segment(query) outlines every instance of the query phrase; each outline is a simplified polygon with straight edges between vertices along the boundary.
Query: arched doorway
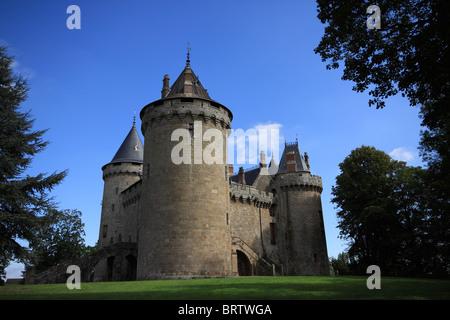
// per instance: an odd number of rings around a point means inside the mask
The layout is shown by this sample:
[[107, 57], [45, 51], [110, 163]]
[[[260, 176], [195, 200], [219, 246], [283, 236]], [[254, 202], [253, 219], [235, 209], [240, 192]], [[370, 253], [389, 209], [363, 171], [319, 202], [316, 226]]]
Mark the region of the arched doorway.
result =
[[250, 276], [252, 275], [252, 271], [251, 264], [246, 254], [239, 250], [236, 250], [237, 256], [238, 272], [239, 276]]

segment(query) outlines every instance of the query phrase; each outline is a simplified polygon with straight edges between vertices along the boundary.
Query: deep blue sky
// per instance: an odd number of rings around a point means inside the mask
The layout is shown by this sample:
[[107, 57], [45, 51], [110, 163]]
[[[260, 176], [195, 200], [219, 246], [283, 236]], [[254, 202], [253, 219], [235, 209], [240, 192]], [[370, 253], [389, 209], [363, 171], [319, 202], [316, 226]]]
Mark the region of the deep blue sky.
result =
[[[338, 239], [336, 211], [331, 202], [331, 188], [339, 171], [338, 164], [354, 149], [363, 145], [371, 145], [413, 165], [421, 165], [417, 150], [420, 128], [417, 109], [409, 106], [407, 100], [400, 97], [391, 98], [383, 111], [368, 107], [368, 95], [352, 91], [352, 83], [341, 81], [342, 70], [327, 71], [319, 56], [313, 53], [325, 30], [317, 18], [316, 1], [270, 1], [266, 0], [228, 1], [113, 1], [62, 0], [45, 1], [2, 0], [0, 4], [0, 44], [9, 46], [9, 51], [16, 59], [14, 70], [29, 78], [30, 91], [28, 100], [22, 105], [24, 111], [31, 110], [35, 130], [50, 128], [44, 137], [51, 142], [46, 150], [36, 156], [28, 173], [51, 172], [69, 169], [68, 177], [52, 193], [63, 209], [79, 209], [83, 214], [87, 244], [94, 245], [98, 237], [103, 187], [101, 167], [111, 160], [131, 127], [134, 110], [138, 113], [146, 104], [159, 98], [164, 75], [169, 74], [172, 84], [185, 66], [187, 41], [191, 47], [191, 66], [212, 98], [227, 106], [235, 114], [231, 127], [245, 130], [260, 125], [273, 124], [281, 127], [281, 137], [294, 142], [297, 134], [301, 151], [309, 154], [312, 173], [323, 177], [322, 201], [329, 256], [336, 256], [346, 248], [345, 241]], [[81, 30], [70, 30], [66, 28], [67, 8], [72, 3], [81, 8]], [[12, 271], [7, 276], [20, 276]]]

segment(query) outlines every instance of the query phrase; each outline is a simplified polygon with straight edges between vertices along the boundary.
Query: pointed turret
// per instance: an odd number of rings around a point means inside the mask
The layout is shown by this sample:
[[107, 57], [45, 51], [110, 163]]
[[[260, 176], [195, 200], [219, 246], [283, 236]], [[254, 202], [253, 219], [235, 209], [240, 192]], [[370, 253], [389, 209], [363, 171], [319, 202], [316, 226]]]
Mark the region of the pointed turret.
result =
[[202, 98], [211, 99], [206, 89], [202, 85], [197, 77], [191, 68], [190, 63], [190, 49], [188, 46], [188, 51], [187, 55], [186, 66], [177, 79], [169, 89], [169, 76], [165, 75], [163, 82], [164, 84], [162, 92], [162, 98], [181, 97], [198, 97]]
[[299, 150], [298, 141], [291, 143], [285, 143], [285, 149], [281, 158], [278, 172], [275, 176], [272, 187], [278, 196], [278, 206], [285, 209], [280, 212], [277, 220], [280, 227], [279, 232], [285, 232], [285, 237], [279, 237], [279, 248], [286, 248], [281, 259], [285, 268], [285, 275], [329, 275], [328, 259], [321, 201], [321, 194], [323, 187], [321, 178], [310, 173], [309, 158], [306, 153], [304, 158]]
[[285, 143], [285, 148], [282, 155], [280, 162], [278, 173], [297, 172], [310, 172], [309, 167], [305, 160], [302, 156], [298, 145], [298, 141], [291, 143]]
[[133, 220], [130, 216], [124, 216], [123, 206], [121, 204], [121, 199], [119, 195], [130, 186], [141, 180], [142, 173], [143, 153], [144, 147], [136, 128], [134, 120], [130, 131], [111, 161], [102, 167], [104, 184], [101, 219], [101, 224], [98, 244], [99, 248], [111, 245], [118, 242], [125, 240], [136, 242], [136, 236], [131, 236], [136, 232], [131, 232], [129, 226]]
[[133, 126], [115, 155], [110, 163], [128, 162], [129, 163], [138, 163], [143, 164], [143, 144], [140, 138], [134, 122], [133, 121]]
[[167, 98], [179, 96], [184, 97], [199, 97], [209, 99], [211, 99], [206, 89], [203, 87], [198, 78], [190, 67], [191, 66], [186, 66], [177, 79], [171, 87], [169, 93], [164, 97]]

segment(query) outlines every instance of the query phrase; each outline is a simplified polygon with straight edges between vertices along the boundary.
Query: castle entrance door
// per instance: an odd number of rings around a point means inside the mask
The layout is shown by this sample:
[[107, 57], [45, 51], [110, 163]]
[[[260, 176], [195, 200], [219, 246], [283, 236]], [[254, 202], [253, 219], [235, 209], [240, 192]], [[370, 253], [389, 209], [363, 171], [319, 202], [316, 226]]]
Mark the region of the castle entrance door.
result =
[[130, 254], [126, 256], [127, 265], [126, 270], [126, 281], [132, 281], [136, 280], [137, 262], [137, 260], [135, 256], [131, 254]]
[[238, 250], [236, 250], [237, 256], [238, 272], [239, 276], [250, 276], [252, 275], [252, 271], [251, 264], [247, 256], [242, 251]]
[[107, 281], [112, 281], [113, 277], [114, 259], [115, 257], [113, 256], [111, 256], [107, 258]]

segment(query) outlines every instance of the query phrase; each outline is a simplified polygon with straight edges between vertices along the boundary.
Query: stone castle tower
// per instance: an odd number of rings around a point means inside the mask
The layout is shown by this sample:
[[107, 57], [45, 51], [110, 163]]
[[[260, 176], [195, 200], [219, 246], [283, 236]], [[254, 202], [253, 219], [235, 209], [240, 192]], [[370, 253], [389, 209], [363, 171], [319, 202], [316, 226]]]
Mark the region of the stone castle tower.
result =
[[328, 260], [321, 201], [322, 181], [320, 177], [311, 175], [309, 161], [307, 153], [302, 157], [297, 143], [286, 144], [278, 171], [272, 183], [273, 190], [278, 204], [279, 221], [284, 237], [280, 237], [280, 246], [287, 248], [284, 252], [280, 250], [279, 254], [285, 265], [288, 274], [322, 275], [329, 274]]
[[[321, 203], [322, 182], [320, 177], [311, 174], [308, 156], [300, 153], [298, 142], [286, 144], [276, 174], [268, 174], [264, 152], [260, 153], [260, 167], [245, 171], [241, 168], [236, 176], [227, 158], [227, 144], [223, 142], [223, 153], [215, 151], [216, 162], [208, 163], [197, 150], [205, 150], [212, 140], [228, 141], [227, 129], [231, 128], [232, 114], [228, 108], [211, 98], [191, 68], [188, 54], [186, 66], [171, 87], [168, 74], [164, 76], [161, 98], [145, 106], [140, 113], [142, 133], [145, 139], [145, 145], [141, 141], [134, 123], [129, 133], [110, 163], [103, 166], [104, 189], [99, 237], [98, 263], [95, 269], [94, 281], [110, 281], [131, 280], [276, 274], [281, 275], [329, 275], [328, 260]], [[185, 160], [180, 164], [173, 159], [174, 151]], [[206, 133], [213, 128], [217, 134], [213, 139]], [[186, 144], [182, 151], [176, 149], [182, 139]], [[273, 158], [268, 167], [277, 165]], [[181, 136], [173, 133], [181, 129]]]
[[[141, 110], [142, 131], [145, 138], [144, 161], [144, 174], [142, 180], [142, 208], [140, 216], [137, 275], [137, 279], [164, 278], [191, 275], [214, 276], [231, 276], [230, 243], [230, 236], [226, 218], [229, 204], [229, 196], [227, 178], [225, 170], [226, 159], [222, 158], [219, 164], [205, 165], [200, 151], [200, 159], [192, 151], [188, 163], [175, 164], [171, 157], [173, 148], [180, 142], [172, 139], [173, 131], [182, 128], [191, 136], [185, 137], [191, 141], [190, 150], [200, 147], [201, 151], [208, 145], [202, 138], [206, 130], [212, 128], [220, 130], [224, 142], [227, 138], [226, 129], [230, 128], [232, 113], [223, 105], [211, 99], [192, 70], [188, 59], [187, 65], [170, 89], [168, 84], [169, 78], [165, 75], [161, 99], [148, 104]], [[223, 144], [223, 157], [227, 154]]]

